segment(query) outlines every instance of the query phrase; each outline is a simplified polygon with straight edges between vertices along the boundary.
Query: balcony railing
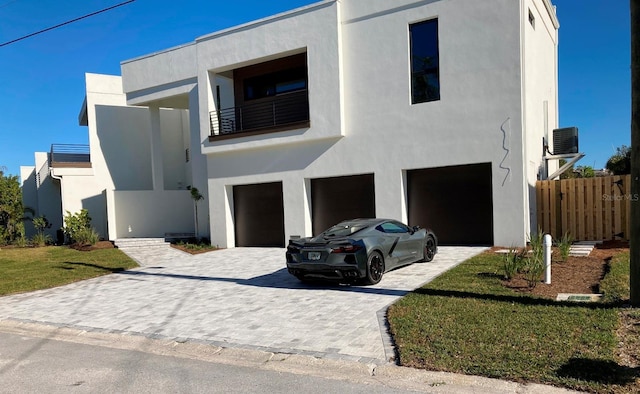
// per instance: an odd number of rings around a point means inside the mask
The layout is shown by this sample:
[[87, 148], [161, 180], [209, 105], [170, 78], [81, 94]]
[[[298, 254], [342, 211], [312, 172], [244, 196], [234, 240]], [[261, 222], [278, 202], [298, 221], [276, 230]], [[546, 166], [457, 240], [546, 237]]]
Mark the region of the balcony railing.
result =
[[270, 99], [260, 99], [259, 101], [242, 106], [213, 111], [210, 114], [211, 137], [230, 136], [255, 131], [263, 131], [267, 132], [283, 130], [295, 126], [303, 127], [309, 123], [309, 106], [307, 90], [301, 90], [295, 92], [279, 95]]
[[90, 150], [89, 145], [65, 144], [52, 144], [49, 156], [49, 163], [50, 167], [73, 167], [86, 168], [91, 167]]

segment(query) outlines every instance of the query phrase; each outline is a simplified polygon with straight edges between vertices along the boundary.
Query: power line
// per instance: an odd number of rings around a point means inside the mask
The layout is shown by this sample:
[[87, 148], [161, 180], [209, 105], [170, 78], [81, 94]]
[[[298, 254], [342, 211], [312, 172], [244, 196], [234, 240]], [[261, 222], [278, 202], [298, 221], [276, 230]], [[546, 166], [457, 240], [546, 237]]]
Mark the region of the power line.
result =
[[70, 20], [48, 28], [32, 33], [10, 41], [0, 44], [0, 47], [2, 47], [34, 36], [75, 22], [84, 19], [91, 17], [122, 6], [131, 3], [136, 0], [129, 0], [124, 2], [123, 2], [107, 8]]
[[9, 1], [8, 1], [4, 3], [0, 4], [0, 8], [3, 8], [19, 0], [11, 0]]

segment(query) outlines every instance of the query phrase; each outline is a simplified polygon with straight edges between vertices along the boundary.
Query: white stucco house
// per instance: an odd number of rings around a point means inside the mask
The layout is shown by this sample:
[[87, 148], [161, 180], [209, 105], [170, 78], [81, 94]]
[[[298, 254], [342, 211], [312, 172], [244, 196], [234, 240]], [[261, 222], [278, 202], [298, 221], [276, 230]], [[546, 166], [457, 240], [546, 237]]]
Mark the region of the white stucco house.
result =
[[[198, 207], [200, 234], [221, 247], [250, 246], [284, 246], [290, 237], [314, 235], [340, 220], [357, 217], [386, 217], [434, 229], [443, 244], [523, 245], [535, 223], [535, 182], [544, 173], [543, 142], [558, 125], [557, 72], [558, 21], [551, 0], [328, 0], [201, 37], [185, 45], [121, 62], [121, 77], [87, 74], [87, 94], [79, 120], [89, 131], [90, 166], [78, 169], [48, 164], [54, 192], [58, 186], [63, 210], [73, 211], [94, 202], [104, 238], [161, 237], [168, 233], [194, 233], [193, 204], [186, 186], [196, 186], [206, 198]], [[36, 167], [24, 168], [23, 180], [39, 173], [48, 154], [36, 154]]]

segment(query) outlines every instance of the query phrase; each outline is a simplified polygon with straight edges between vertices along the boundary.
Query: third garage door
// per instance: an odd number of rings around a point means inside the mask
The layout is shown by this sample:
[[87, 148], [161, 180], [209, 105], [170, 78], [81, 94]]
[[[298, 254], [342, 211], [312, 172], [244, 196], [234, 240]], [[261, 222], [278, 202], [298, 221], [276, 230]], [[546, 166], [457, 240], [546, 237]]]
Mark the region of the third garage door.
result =
[[485, 163], [477, 164], [423, 169], [407, 171], [408, 195], [408, 210], [409, 224], [432, 228], [436, 234], [441, 244], [448, 245], [493, 245], [493, 212], [491, 163]]

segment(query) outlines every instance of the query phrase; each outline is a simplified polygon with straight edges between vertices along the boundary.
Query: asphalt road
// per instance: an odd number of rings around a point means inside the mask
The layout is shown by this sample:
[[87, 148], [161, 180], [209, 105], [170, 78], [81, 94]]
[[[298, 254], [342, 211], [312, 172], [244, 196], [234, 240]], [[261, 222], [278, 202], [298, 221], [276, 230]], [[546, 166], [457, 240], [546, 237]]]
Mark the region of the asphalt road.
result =
[[201, 342], [148, 338], [143, 336], [104, 333], [30, 323], [0, 320], [0, 393], [201, 393], [356, 393], [393, 393], [424, 392], [434, 394], [561, 394], [574, 393], [564, 389], [534, 384], [527, 385], [481, 377], [412, 369], [387, 364], [379, 365], [294, 354], [282, 354], [246, 349], [224, 348]]
[[0, 393], [32, 393], [36, 392], [59, 393], [205, 393], [288, 393], [293, 392], [314, 393], [405, 393], [410, 391], [394, 389], [381, 384], [363, 384], [296, 374], [265, 370], [235, 365], [228, 365], [198, 360], [156, 355], [139, 351], [119, 349], [4, 333], [0, 334]]

